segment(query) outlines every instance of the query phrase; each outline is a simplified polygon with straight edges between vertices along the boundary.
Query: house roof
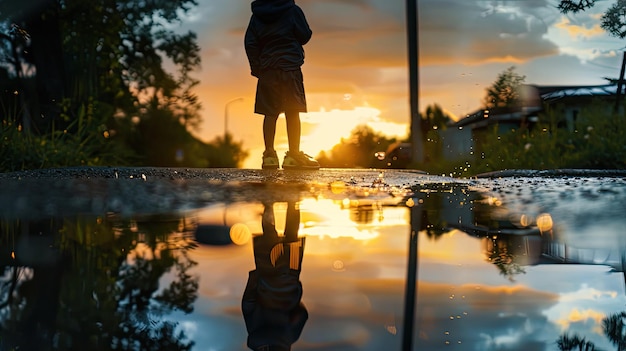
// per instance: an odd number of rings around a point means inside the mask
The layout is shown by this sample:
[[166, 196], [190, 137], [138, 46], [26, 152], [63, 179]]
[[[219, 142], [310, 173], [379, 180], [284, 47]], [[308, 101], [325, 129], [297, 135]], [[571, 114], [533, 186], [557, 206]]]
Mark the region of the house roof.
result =
[[533, 114], [540, 110], [540, 107], [531, 106], [533, 107], [524, 107], [521, 109], [501, 108], [487, 109], [480, 109], [453, 123], [449, 126], [456, 127], [462, 127], [470, 125], [474, 127], [482, 127], [494, 123], [502, 123], [518, 121], [522, 120], [525, 117]]
[[608, 84], [604, 85], [582, 86], [534, 86], [538, 91], [540, 96], [543, 101], [552, 101], [567, 97], [586, 96], [608, 96], [615, 95], [617, 91], [617, 85], [613, 84]]
[[[607, 84], [603, 85], [591, 85], [579, 86], [575, 85], [567, 86], [555, 86], [525, 85], [534, 89], [542, 101], [547, 102], [552, 102], [564, 98], [577, 97], [611, 96], [617, 93], [617, 84]], [[536, 106], [526, 106], [516, 111], [509, 108], [498, 108], [489, 110], [483, 109], [479, 109], [469, 114], [465, 117], [453, 123], [451, 126], [456, 127], [462, 127], [467, 126], [480, 127], [492, 123], [520, 120], [525, 116], [536, 112], [542, 108], [538, 105]]]

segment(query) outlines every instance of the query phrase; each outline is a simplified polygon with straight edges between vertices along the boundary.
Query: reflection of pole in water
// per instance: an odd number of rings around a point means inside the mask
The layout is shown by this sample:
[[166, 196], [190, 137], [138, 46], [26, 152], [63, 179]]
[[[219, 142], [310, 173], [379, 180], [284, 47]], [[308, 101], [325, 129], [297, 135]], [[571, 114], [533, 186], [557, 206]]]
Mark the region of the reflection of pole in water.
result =
[[[407, 268], [407, 277], [405, 293], [405, 306], [403, 326], [403, 350], [412, 350], [416, 299], [417, 295], [417, 281], [418, 249], [418, 237], [421, 226], [421, 208], [414, 206], [411, 210], [411, 225], [409, 241], [409, 254]], [[410, 208], [414, 204], [413, 199], [409, 199], [407, 204]]]
[[624, 252], [624, 248], [622, 248], [621, 253], [621, 269], [624, 281], [625, 293], [626, 296], [626, 268], [625, 270], [626, 264], [626, 253]]

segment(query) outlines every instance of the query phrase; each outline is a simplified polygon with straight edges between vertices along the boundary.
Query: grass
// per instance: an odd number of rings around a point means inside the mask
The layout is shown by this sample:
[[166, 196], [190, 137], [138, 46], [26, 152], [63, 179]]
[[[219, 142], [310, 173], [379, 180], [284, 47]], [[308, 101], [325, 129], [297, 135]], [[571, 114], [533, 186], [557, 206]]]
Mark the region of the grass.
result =
[[78, 110], [78, 117], [65, 128], [57, 130], [53, 124], [51, 131], [41, 134], [25, 131], [21, 125], [15, 123], [15, 118], [4, 118], [0, 127], [0, 172], [6, 172], [32, 169], [73, 166], [90, 166], [118, 164], [123, 164], [128, 155], [127, 151], [112, 138], [106, 126], [95, 117], [95, 107], [91, 104]]
[[604, 106], [593, 106], [581, 113], [572, 130], [560, 127], [558, 123], [563, 117], [550, 109], [541, 116], [541, 121], [531, 129], [522, 128], [508, 132], [499, 132], [497, 124], [481, 135], [476, 145], [476, 151], [472, 158], [451, 161], [443, 160], [415, 166], [430, 173], [460, 177], [470, 177], [481, 173], [509, 169], [525, 169], [542, 170], [571, 168], [586, 169], [626, 169], [626, 128], [623, 115], [607, 112]]

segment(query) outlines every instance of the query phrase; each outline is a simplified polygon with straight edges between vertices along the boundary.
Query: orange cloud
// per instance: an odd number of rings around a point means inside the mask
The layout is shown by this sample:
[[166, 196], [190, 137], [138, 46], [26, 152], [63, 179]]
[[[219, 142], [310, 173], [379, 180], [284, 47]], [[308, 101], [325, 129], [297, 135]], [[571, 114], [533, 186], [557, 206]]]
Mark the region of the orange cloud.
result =
[[584, 26], [572, 24], [566, 17], [562, 17], [560, 22], [556, 23], [554, 26], [557, 28], [564, 30], [573, 38], [590, 38], [600, 36], [605, 34], [604, 30], [600, 26], [598, 23], [595, 24], [590, 28]]
[[602, 322], [602, 320], [605, 316], [605, 314], [601, 312], [590, 309], [580, 310], [574, 307], [569, 313], [569, 314], [557, 320], [556, 324], [560, 326], [563, 331], [569, 328], [571, 324], [578, 323], [585, 323], [590, 320], [599, 326]]

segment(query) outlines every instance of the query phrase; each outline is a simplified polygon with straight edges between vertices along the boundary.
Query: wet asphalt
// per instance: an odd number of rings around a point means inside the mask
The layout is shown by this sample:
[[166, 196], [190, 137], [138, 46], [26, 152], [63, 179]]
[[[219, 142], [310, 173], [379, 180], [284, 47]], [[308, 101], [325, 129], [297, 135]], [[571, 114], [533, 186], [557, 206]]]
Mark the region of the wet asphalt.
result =
[[[0, 215], [6, 218], [35, 218], [84, 214], [114, 213], [124, 215], [184, 211], [203, 207], [215, 202], [261, 201], [267, 197], [277, 200], [288, 197], [331, 195], [341, 192], [341, 196], [356, 197], [369, 197], [375, 200], [408, 197], [413, 193], [425, 188], [429, 189], [463, 187], [497, 199], [512, 212], [535, 214], [549, 211], [572, 219], [576, 225], [583, 225], [592, 218], [622, 218], [626, 207], [626, 170], [554, 170], [550, 171], [512, 170], [490, 173], [471, 178], [459, 178], [427, 174], [417, 170], [341, 169], [321, 169], [317, 171], [297, 171], [246, 169], [217, 169], [114, 167], [76, 167], [72, 168], [48, 169], [6, 173], [0, 173]], [[617, 224], [626, 229], [626, 221]]]

